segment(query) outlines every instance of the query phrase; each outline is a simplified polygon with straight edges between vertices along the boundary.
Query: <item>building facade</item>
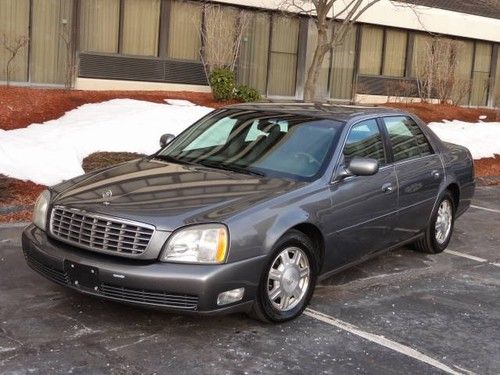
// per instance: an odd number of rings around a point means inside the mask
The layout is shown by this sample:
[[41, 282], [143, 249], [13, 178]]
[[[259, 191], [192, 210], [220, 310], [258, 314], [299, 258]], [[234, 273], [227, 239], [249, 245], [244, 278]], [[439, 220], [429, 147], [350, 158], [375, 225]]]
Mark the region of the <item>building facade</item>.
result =
[[[221, 1], [217, 2], [174, 0], [0, 0], [0, 82], [8, 80], [16, 85], [69, 86], [84, 89], [153, 89], [209, 91], [200, 53], [205, 46], [200, 31], [208, 29], [214, 20], [206, 10], [206, 6], [220, 6], [227, 32], [222, 38], [233, 38], [243, 14], [247, 21], [237, 61], [236, 71], [239, 82], [254, 87], [269, 98], [301, 98], [306, 74], [315, 44], [315, 27], [311, 18], [303, 15], [279, 11], [280, 0]], [[347, 35], [342, 45], [337, 46], [326, 58], [322, 67], [319, 92], [322, 98], [338, 101], [385, 101], [388, 96], [415, 96], [417, 70], [425, 57], [425, 48], [434, 37], [455, 41], [460, 46], [457, 67], [457, 76], [470, 84], [470, 90], [458, 100], [462, 105], [500, 107], [500, 4], [494, 0], [480, 0], [471, 7], [468, 1], [407, 0], [403, 3], [382, 0], [365, 13]]]

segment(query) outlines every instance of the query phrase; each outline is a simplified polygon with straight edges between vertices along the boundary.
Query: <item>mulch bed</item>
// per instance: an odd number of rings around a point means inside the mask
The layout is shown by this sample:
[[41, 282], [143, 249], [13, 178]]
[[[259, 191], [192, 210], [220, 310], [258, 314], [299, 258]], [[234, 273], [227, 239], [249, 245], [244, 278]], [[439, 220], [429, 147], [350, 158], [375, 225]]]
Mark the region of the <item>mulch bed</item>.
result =
[[[442, 122], [442, 120], [458, 120], [468, 122], [476, 122], [480, 121], [487, 122], [496, 122], [500, 121], [500, 109], [468, 108], [450, 105], [440, 104], [418, 103], [387, 103], [382, 106], [384, 106], [396, 108], [413, 113], [426, 122]], [[479, 118], [483, 116], [486, 118]]]
[[96, 103], [118, 98], [125, 98], [149, 101], [159, 103], [164, 103], [164, 99], [181, 99], [188, 100], [199, 105], [217, 108], [236, 102], [216, 102], [211, 93], [151, 91], [91, 91], [25, 88], [0, 86], [0, 129], [9, 130], [25, 127], [33, 123], [38, 123], [59, 118], [66, 112], [88, 103]]

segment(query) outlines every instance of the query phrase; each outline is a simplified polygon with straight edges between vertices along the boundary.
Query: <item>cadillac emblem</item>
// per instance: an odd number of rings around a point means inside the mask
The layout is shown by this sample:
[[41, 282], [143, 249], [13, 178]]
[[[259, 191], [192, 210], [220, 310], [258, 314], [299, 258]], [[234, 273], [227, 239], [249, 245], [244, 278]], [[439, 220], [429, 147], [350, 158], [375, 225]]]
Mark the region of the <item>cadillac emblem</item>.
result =
[[109, 189], [102, 193], [103, 203], [105, 205], [109, 205], [110, 202], [109, 202], [112, 197], [113, 194], [111, 190]]

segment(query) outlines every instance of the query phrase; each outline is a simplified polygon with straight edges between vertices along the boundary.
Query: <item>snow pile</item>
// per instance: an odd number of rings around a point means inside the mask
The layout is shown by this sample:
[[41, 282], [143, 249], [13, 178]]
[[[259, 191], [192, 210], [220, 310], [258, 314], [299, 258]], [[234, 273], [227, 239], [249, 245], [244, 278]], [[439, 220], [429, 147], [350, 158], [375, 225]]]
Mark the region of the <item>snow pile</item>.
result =
[[469, 123], [455, 120], [451, 121], [444, 120], [443, 123], [432, 122], [427, 125], [444, 141], [462, 145], [469, 149], [474, 159], [492, 157], [496, 154], [500, 154], [500, 122], [489, 122]]
[[158, 150], [160, 136], [165, 133], [177, 135], [198, 119], [210, 112], [212, 108], [197, 106], [189, 102], [168, 100], [169, 104], [161, 104], [129, 99], [115, 99], [110, 101], [94, 104], [87, 104], [68, 112], [60, 118], [40, 124], [32, 124], [28, 128], [6, 131], [0, 129], [0, 174], [45, 185], [51, 185], [84, 173], [81, 165], [84, 158], [92, 153], [100, 151], [123, 151], [150, 154]]

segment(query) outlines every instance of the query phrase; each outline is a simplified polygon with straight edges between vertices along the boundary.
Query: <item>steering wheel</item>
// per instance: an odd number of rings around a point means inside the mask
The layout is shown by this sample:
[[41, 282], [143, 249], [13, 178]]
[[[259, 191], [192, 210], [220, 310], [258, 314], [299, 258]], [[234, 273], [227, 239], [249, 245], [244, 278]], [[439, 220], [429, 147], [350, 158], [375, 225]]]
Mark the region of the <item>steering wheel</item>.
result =
[[295, 158], [303, 158], [308, 160], [306, 161], [310, 164], [315, 164], [319, 166], [321, 166], [321, 163], [315, 157], [308, 153], [304, 152], [299, 152], [294, 155]]

